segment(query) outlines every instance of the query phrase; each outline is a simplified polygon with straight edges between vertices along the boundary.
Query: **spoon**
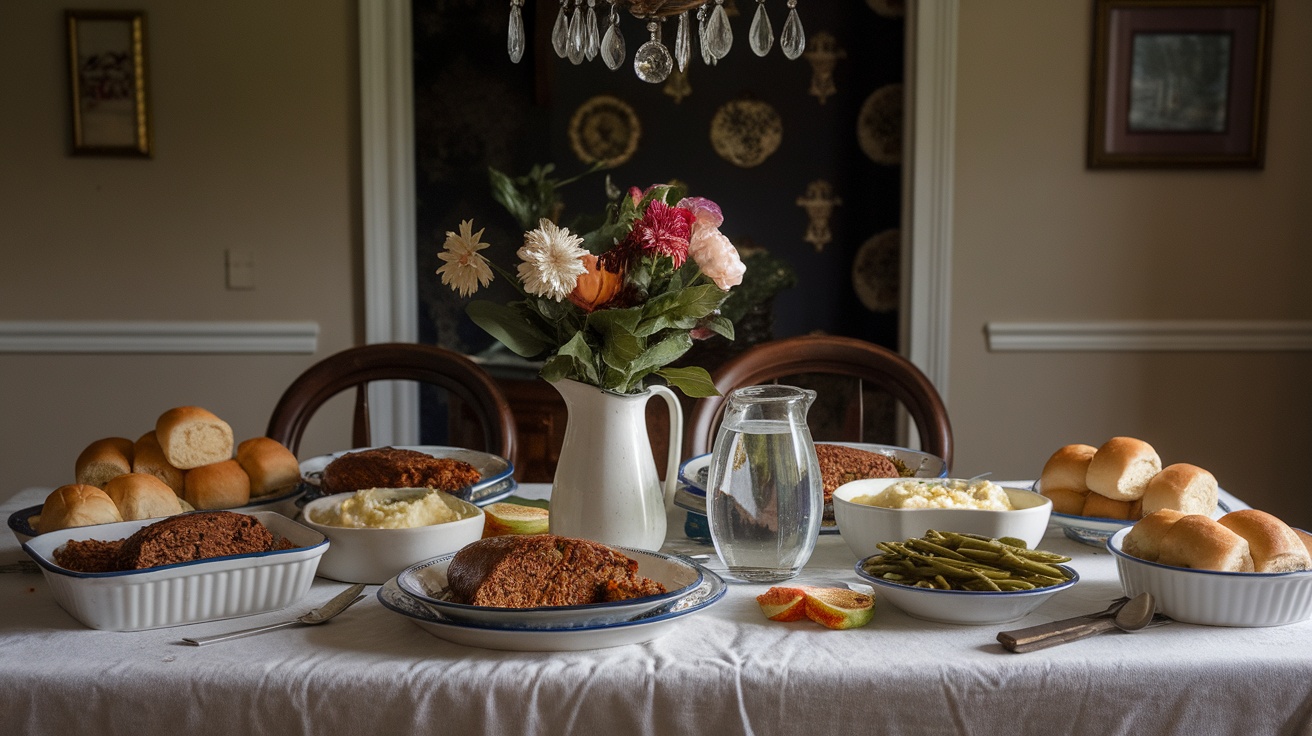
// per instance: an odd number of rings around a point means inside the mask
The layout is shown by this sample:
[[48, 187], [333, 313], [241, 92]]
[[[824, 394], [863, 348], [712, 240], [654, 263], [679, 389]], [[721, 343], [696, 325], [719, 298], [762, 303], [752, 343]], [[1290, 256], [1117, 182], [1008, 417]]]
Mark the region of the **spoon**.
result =
[[1150, 594], [1145, 592], [1121, 604], [1113, 616], [1107, 616], [1117, 603], [1102, 613], [1087, 617], [1059, 621], [1019, 630], [1000, 632], [996, 638], [1007, 650], [1019, 653], [1033, 651], [1081, 639], [1115, 629], [1127, 632], [1139, 631], [1152, 623], [1155, 611], [1155, 602]]
[[366, 596], [361, 594], [365, 584], [355, 584], [344, 590], [325, 604], [295, 619], [275, 624], [251, 628], [214, 636], [189, 638], [182, 638], [183, 643], [199, 646], [247, 636], [299, 624], [314, 625], [323, 624]]

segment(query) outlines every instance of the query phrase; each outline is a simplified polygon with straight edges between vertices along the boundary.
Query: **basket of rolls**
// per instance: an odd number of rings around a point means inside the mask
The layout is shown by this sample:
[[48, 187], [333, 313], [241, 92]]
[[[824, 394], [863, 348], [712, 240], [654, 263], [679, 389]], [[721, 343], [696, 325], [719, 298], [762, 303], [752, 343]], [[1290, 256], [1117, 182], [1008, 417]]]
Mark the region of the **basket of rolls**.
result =
[[1070, 539], [1094, 546], [1103, 546], [1112, 535], [1148, 514], [1165, 509], [1217, 518], [1230, 510], [1219, 498], [1219, 488], [1216, 478], [1206, 469], [1187, 463], [1164, 466], [1156, 450], [1147, 442], [1133, 437], [1113, 437], [1099, 447], [1083, 444], [1071, 444], [1058, 449], [1048, 460], [1034, 489], [1053, 501], [1051, 521], [1061, 527]]
[[1111, 537], [1107, 546], [1114, 556], [1124, 591], [1129, 597], [1145, 592], [1153, 594], [1159, 612], [1183, 622], [1219, 626], [1276, 626], [1304, 621], [1312, 617], [1312, 534], [1292, 528], [1271, 514], [1255, 509], [1236, 510], [1216, 519], [1200, 514], [1186, 514], [1169, 509], [1155, 511]]
[[194, 405], [173, 408], [160, 415], [154, 427], [134, 441], [124, 437], [101, 438], [87, 445], [74, 462], [73, 482], [56, 488], [41, 505], [21, 509], [10, 516], [8, 524], [21, 543], [43, 533], [75, 527], [166, 517], [186, 511], [232, 509], [274, 511], [293, 517], [297, 511], [296, 497], [303, 493], [299, 465], [294, 455], [280, 443], [267, 437], [253, 437], [235, 445], [231, 427], [212, 412]]

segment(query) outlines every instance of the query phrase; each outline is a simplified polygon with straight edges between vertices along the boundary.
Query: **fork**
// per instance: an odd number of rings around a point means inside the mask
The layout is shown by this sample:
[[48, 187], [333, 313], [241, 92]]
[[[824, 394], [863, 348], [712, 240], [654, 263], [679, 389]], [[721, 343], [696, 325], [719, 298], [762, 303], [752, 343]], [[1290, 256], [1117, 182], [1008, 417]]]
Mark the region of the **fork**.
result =
[[365, 597], [362, 593], [365, 584], [356, 584], [346, 589], [323, 605], [295, 619], [274, 624], [251, 628], [223, 634], [205, 637], [183, 638], [182, 642], [196, 646], [200, 646], [247, 636], [296, 625], [315, 625], [325, 623]]

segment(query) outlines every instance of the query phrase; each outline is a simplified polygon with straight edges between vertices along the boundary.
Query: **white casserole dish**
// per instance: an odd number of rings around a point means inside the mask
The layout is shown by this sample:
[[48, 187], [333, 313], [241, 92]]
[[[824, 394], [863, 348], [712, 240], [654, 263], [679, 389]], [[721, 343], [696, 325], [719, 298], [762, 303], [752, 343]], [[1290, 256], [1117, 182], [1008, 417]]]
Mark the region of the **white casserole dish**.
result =
[[1281, 573], [1247, 573], [1189, 569], [1141, 560], [1123, 551], [1122, 544], [1129, 528], [1119, 531], [1108, 540], [1107, 547], [1113, 554], [1125, 595], [1132, 597], [1143, 592], [1150, 592], [1156, 601], [1158, 612], [1182, 622], [1215, 626], [1256, 627], [1276, 626], [1300, 622], [1312, 618], [1312, 570]]
[[299, 600], [310, 588], [320, 558], [329, 545], [324, 536], [275, 512], [264, 511], [248, 514], [260, 520], [275, 536], [289, 539], [297, 548], [209, 559], [132, 571], [101, 573], [76, 573], [54, 564], [54, 551], [69, 540], [97, 539], [106, 541], [124, 539], [142, 527], [160, 520], [145, 520], [72, 528], [43, 534], [24, 543], [23, 548], [39, 564], [56, 602], [75, 618], [90, 628], [117, 631], [135, 631], [237, 617], [282, 609]]

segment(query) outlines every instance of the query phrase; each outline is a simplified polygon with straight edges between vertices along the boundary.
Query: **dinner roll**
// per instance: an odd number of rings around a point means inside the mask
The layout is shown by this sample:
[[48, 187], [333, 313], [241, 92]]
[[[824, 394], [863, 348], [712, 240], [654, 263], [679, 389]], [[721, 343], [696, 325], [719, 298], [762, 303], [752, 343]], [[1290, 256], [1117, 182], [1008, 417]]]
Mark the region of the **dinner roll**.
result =
[[1088, 491], [1086, 480], [1088, 466], [1098, 448], [1084, 444], [1071, 444], [1058, 449], [1046, 462], [1040, 478], [1040, 487], [1045, 493], [1050, 490], [1064, 489], [1078, 491]]
[[229, 425], [207, 410], [193, 406], [171, 408], [157, 419], [155, 430], [157, 438], [168, 462], [176, 468], [186, 470], [231, 459], [233, 451], [233, 434]]
[[1244, 509], [1226, 514], [1219, 520], [1220, 524], [1247, 540], [1255, 571], [1263, 573], [1287, 572], [1312, 569], [1312, 559], [1302, 541], [1292, 529], [1278, 518], [1266, 512], [1255, 509]]
[[149, 474], [157, 478], [171, 488], [179, 498], [184, 494], [184, 471], [171, 465], [165, 457], [154, 431], [153, 430], [141, 436], [134, 445], [132, 472]]
[[1126, 554], [1148, 561], [1157, 561], [1159, 557], [1161, 540], [1173, 524], [1186, 515], [1173, 509], [1164, 509], [1146, 515], [1135, 524], [1121, 541], [1122, 549]]
[[249, 478], [238, 462], [230, 459], [192, 469], [186, 473], [184, 499], [198, 510], [213, 510], [233, 508], [247, 504], [250, 499], [250, 482]]
[[1294, 531], [1308, 552], [1311, 557], [1312, 555], [1312, 535], [1305, 531], [1295, 528]]
[[1162, 469], [1160, 458], [1152, 446], [1141, 440], [1128, 437], [1113, 437], [1098, 448], [1089, 464], [1086, 479], [1087, 487], [1094, 492], [1115, 500], [1132, 501], [1143, 496], [1149, 480]]
[[1072, 515], [1082, 515], [1086, 499], [1090, 492], [1086, 490], [1082, 491], [1063, 488], [1049, 489], [1041, 485], [1041, 495], [1049, 498], [1053, 503], [1053, 512]]
[[1248, 542], [1241, 536], [1205, 515], [1185, 515], [1170, 526], [1161, 539], [1157, 562], [1173, 566], [1230, 572], [1253, 572], [1254, 568]]
[[300, 468], [295, 456], [279, 442], [267, 437], [255, 437], [243, 441], [237, 448], [237, 461], [249, 476], [251, 496], [261, 496], [295, 484], [300, 481]]
[[1142, 499], [1144, 513], [1151, 513], [1163, 509], [1174, 509], [1184, 513], [1210, 515], [1217, 505], [1218, 485], [1214, 476], [1205, 469], [1186, 463], [1178, 463], [1166, 467], [1149, 480]]
[[1096, 493], [1090, 492], [1085, 498], [1085, 502], [1081, 514], [1083, 516], [1127, 521], [1131, 519], [1131, 501], [1111, 499]]
[[110, 437], [94, 441], [84, 449], [75, 461], [75, 484], [91, 485], [102, 488], [107, 481], [118, 475], [132, 472], [133, 444], [131, 440], [121, 437]]
[[55, 489], [46, 499], [39, 517], [37, 530], [40, 534], [62, 529], [123, 521], [121, 514], [109, 496], [102, 490], [94, 486], [83, 484], [69, 484]]
[[123, 520], [132, 520], [149, 519], [170, 516], [183, 511], [179, 498], [170, 487], [153, 475], [141, 473], [130, 473], [116, 477], [106, 484], [104, 490], [118, 508]]

